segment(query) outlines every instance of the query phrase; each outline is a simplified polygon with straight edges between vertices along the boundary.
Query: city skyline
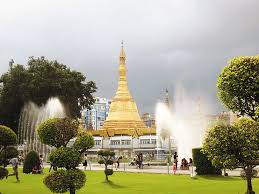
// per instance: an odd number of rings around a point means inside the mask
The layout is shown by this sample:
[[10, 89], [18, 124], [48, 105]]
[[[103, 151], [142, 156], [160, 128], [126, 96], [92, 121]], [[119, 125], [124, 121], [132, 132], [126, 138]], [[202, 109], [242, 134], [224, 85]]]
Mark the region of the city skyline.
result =
[[44, 56], [51, 60], [57, 60], [75, 70], [80, 71], [86, 75], [88, 80], [92, 80], [96, 82], [98, 89], [95, 95], [112, 99], [117, 88], [118, 70], [118, 59], [120, 43], [124, 39], [124, 46], [127, 57], [126, 65], [128, 70], [128, 80], [129, 88], [141, 114], [145, 112], [154, 113], [156, 102], [164, 99], [165, 90], [168, 89], [173, 102], [176, 88], [180, 86], [184, 88], [186, 95], [195, 99], [203, 95], [203, 103], [209, 108], [205, 110], [209, 113], [220, 112], [223, 108], [218, 101], [215, 87], [218, 74], [230, 58], [241, 55], [258, 55], [259, 26], [255, 25], [259, 14], [257, 10], [259, 2], [255, 0], [243, 1], [237, 0], [211, 2], [201, 1], [176, 1], [159, 2], [151, 1], [135, 1], [119, 2], [97, 1], [91, 2], [79, 1], [75, 2], [69, 1], [23, 1], [13, 1], [2, 3], [0, 10], [1, 41], [0, 50], [0, 75], [9, 69], [8, 63], [12, 58], [16, 63], [25, 64], [29, 56], [39, 57]]

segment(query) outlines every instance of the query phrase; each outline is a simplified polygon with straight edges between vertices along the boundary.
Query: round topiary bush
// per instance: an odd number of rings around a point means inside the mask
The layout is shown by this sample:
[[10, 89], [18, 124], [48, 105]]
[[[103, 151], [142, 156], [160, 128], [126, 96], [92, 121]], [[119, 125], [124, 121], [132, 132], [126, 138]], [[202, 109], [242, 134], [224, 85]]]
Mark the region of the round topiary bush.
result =
[[1, 151], [0, 158], [7, 159], [11, 159], [18, 156], [18, 150], [14, 147], [9, 147], [5, 148], [2, 152]]
[[11, 129], [5, 126], [1, 125], [0, 126], [0, 147], [3, 146], [15, 145], [17, 142], [17, 137], [14, 131]]
[[23, 168], [23, 173], [31, 173], [34, 166], [38, 165], [40, 162], [39, 156], [37, 152], [33, 151], [31, 151], [26, 155]]
[[0, 167], [0, 180], [4, 178], [8, 175], [8, 170], [6, 168]]
[[84, 130], [80, 130], [78, 134], [74, 143], [73, 146], [74, 149], [80, 151], [78, 152], [83, 153], [87, 150], [93, 147], [95, 143], [93, 136], [86, 131]]
[[72, 148], [65, 147], [61, 147], [51, 152], [49, 156], [49, 161], [50, 159], [51, 163], [55, 164], [55, 166], [60, 167], [64, 167], [67, 169], [75, 168], [80, 164], [81, 160], [81, 158], [80, 153]]
[[53, 172], [44, 178], [44, 184], [54, 193], [64, 193], [68, 191], [72, 194], [73, 193], [75, 193], [75, 191], [83, 187], [86, 181], [86, 177], [85, 173], [78, 169], [71, 169], [69, 170], [60, 170]]
[[67, 191], [68, 185], [66, 185], [66, 171], [64, 170], [59, 170], [51, 173], [47, 176], [44, 178], [43, 183], [54, 193], [65, 193]]
[[66, 147], [66, 146], [70, 139], [76, 137], [78, 130], [78, 122], [74, 120], [72, 120], [68, 118], [52, 118], [47, 120], [40, 124], [37, 130], [39, 136], [42, 143], [53, 146], [58, 148], [62, 146]]
[[18, 156], [18, 150], [14, 147], [7, 147], [1, 151], [0, 154], [0, 165], [2, 165], [7, 166], [9, 162], [8, 161], [8, 160]]
[[113, 174], [113, 169], [107, 169], [104, 171], [107, 176], [109, 176]]

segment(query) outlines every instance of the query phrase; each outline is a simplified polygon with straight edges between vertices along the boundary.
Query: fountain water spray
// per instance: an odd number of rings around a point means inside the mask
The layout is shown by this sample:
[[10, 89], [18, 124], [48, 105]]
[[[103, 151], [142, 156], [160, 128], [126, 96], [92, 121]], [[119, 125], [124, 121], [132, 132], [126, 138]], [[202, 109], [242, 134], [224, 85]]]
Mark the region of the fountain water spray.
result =
[[64, 107], [60, 101], [57, 97], [53, 97], [49, 99], [48, 100], [46, 104], [39, 107], [34, 103], [32, 102], [26, 103], [21, 112], [19, 121], [18, 130], [18, 138], [19, 144], [23, 144], [25, 152], [32, 150], [33, 150], [41, 154], [46, 157], [49, 152], [50, 152], [51, 148], [48, 146], [41, 143], [38, 137], [38, 135], [36, 131], [38, 125], [50, 118], [62, 118], [66, 116], [65, 112]]
[[192, 158], [192, 148], [198, 147], [202, 147], [202, 141], [205, 129], [207, 124], [204, 118], [201, 114], [199, 104], [192, 99], [187, 97], [182, 94], [177, 93], [174, 97], [174, 101], [172, 109], [172, 112], [165, 103], [158, 102], [156, 106], [156, 119], [157, 133], [158, 141], [157, 146], [164, 146], [159, 143], [164, 141], [162, 137], [164, 133], [174, 139], [177, 149], [179, 159], [186, 158], [188, 161], [188, 158]]

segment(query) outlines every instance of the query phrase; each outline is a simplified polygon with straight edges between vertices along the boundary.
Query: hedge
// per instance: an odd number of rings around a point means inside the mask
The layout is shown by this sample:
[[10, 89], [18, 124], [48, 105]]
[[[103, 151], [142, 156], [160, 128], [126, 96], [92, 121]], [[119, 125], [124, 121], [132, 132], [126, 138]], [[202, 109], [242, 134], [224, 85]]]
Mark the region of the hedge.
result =
[[23, 168], [23, 173], [31, 173], [34, 166], [35, 166], [40, 163], [39, 157], [38, 153], [34, 151], [31, 151], [26, 155]]
[[196, 171], [198, 175], [220, 175], [222, 174], [221, 169], [216, 168], [212, 165], [211, 161], [209, 161], [206, 155], [202, 152], [201, 148], [194, 148], [193, 150], [192, 148], [193, 162], [194, 166], [196, 167]]

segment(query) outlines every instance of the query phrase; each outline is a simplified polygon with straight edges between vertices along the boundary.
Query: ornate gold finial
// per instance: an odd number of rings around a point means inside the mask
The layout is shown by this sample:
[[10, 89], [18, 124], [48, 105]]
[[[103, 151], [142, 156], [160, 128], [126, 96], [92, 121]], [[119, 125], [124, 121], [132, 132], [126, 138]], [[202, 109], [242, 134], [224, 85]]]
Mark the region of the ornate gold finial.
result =
[[120, 58], [120, 63], [123, 63], [124, 65], [126, 58], [126, 56], [123, 48], [124, 44], [124, 43], [122, 39], [121, 45]]

